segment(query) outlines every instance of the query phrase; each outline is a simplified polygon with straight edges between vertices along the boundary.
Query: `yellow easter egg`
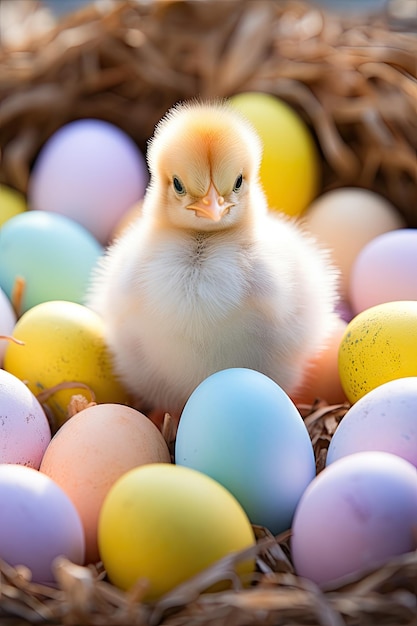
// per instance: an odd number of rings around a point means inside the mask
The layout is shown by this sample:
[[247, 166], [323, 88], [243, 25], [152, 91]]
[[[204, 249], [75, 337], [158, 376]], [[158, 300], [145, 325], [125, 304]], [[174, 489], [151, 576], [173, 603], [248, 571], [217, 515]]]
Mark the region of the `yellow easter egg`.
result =
[[[106, 342], [104, 327], [102, 320], [95, 312], [80, 304], [64, 301], [48, 301], [35, 306], [25, 312], [17, 322], [13, 331], [13, 337], [24, 344], [10, 342], [6, 350], [3, 368], [25, 382], [35, 396], [58, 385], [67, 385], [71, 388], [61, 389], [52, 394], [46, 402], [52, 413], [58, 427], [68, 418], [67, 409], [73, 395], [82, 394], [89, 402], [92, 398], [89, 389], [93, 392], [96, 402], [127, 403], [127, 394], [113, 373], [112, 361]], [[77, 383], [84, 385], [77, 388]]]
[[27, 210], [26, 198], [18, 191], [6, 185], [0, 184], [0, 227], [9, 219]]
[[[112, 583], [125, 590], [130, 589], [140, 578], [148, 583], [145, 600], [152, 601], [203, 570], [223, 557], [254, 545], [255, 539], [251, 524], [241, 506], [228, 490], [211, 478], [193, 469], [174, 465], [155, 463], [130, 470], [114, 483], [104, 501], [99, 517], [98, 538], [99, 551], [105, 568]], [[254, 559], [248, 559], [237, 565], [236, 570], [240, 575], [250, 574], [254, 568]]]
[[247, 118], [258, 133], [263, 144], [263, 154], [260, 171], [260, 180], [271, 209], [282, 211], [291, 216], [297, 216], [307, 208], [318, 192], [320, 175], [318, 152], [308, 127], [294, 109], [284, 102], [269, 94], [254, 92], [247, 92], [230, 97], [230, 103]]
[[368, 392], [380, 385], [395, 379], [406, 377], [417, 376], [417, 301], [398, 301], [381, 304], [365, 310], [352, 319], [347, 326], [339, 348], [338, 365], [342, 386], [349, 401], [353, 404]]

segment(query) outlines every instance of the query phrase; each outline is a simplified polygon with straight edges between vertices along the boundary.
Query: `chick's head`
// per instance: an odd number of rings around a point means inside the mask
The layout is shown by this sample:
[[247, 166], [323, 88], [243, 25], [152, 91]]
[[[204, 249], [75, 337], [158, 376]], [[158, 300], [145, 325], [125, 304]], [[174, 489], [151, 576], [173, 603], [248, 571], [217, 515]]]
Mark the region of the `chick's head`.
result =
[[150, 142], [147, 156], [151, 179], [152, 204], [160, 219], [173, 226], [201, 231], [220, 230], [238, 225], [248, 218], [256, 205], [263, 204], [263, 196], [259, 184], [259, 169], [262, 151], [260, 139], [249, 123], [224, 102], [207, 104], [201, 103], [188, 103], [174, 106], [157, 125], [154, 136]]

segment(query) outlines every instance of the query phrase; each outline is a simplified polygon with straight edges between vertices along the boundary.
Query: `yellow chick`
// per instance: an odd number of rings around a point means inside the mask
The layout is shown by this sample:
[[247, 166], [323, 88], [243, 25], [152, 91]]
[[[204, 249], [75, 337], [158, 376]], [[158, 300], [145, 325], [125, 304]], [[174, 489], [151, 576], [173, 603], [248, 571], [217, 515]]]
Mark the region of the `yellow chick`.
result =
[[302, 383], [308, 360], [321, 349], [333, 330], [336, 295], [336, 275], [325, 254], [293, 221], [276, 212], [269, 212], [258, 178], [261, 155], [260, 140], [248, 121], [224, 102], [206, 103], [192, 102], [174, 106], [159, 123], [150, 142], [147, 156], [151, 179], [141, 214], [108, 249], [92, 281], [88, 304], [104, 318], [117, 372], [143, 411], [160, 410], [179, 416], [188, 397], [201, 381], [218, 370], [234, 367], [246, 367], [262, 372], [273, 379], [289, 394]]

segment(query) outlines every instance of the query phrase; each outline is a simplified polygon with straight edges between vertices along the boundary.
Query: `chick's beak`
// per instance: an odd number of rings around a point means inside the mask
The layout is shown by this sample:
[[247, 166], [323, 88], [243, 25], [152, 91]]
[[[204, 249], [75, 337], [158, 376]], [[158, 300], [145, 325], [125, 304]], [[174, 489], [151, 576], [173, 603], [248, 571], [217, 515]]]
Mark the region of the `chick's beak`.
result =
[[190, 210], [194, 210], [197, 217], [207, 217], [211, 219], [215, 222], [219, 222], [223, 216], [233, 205], [234, 203], [226, 202], [223, 196], [220, 195], [212, 182], [211, 182], [206, 195], [200, 199], [185, 207]]

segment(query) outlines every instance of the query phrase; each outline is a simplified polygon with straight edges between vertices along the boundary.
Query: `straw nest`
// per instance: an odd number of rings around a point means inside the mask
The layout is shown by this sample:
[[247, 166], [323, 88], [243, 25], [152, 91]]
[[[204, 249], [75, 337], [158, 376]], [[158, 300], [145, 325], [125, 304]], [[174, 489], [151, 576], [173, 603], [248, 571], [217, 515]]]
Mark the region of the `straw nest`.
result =
[[276, 94], [297, 109], [311, 128], [323, 158], [323, 189], [345, 185], [353, 185], [373, 189], [390, 199], [411, 226], [417, 226], [417, 38], [414, 33], [397, 30], [401, 24], [399, 6], [409, 10], [414, 19], [407, 23], [413, 30], [417, 22], [415, 0], [402, 0], [390, 3], [393, 9], [373, 20], [342, 18], [315, 8], [309, 3], [268, 0], [130, 0], [109, 0], [91, 5], [54, 24], [46, 12], [24, 13], [24, 5], [37, 6], [35, 0], [8, 3], [21, 8], [17, 27], [7, 29], [7, 2], [2, 2], [3, 44], [0, 54], [0, 147], [2, 158], [0, 180], [25, 192], [32, 163], [44, 141], [61, 125], [74, 119], [91, 116], [107, 120], [126, 130], [143, 149], [157, 121], [174, 102], [199, 95], [203, 97], [225, 97], [241, 91], [258, 90]]
[[[393, 202], [410, 226], [417, 227], [417, 36], [403, 30], [400, 18], [389, 13], [361, 22], [336, 16], [302, 2], [186, 0], [122, 1], [101, 3], [72, 14], [56, 23], [45, 10], [31, 11], [36, 2], [14, 2], [14, 17], [2, 6], [2, 46], [0, 50], [0, 181], [25, 192], [34, 158], [47, 138], [66, 122], [86, 116], [108, 120], [128, 132], [143, 150], [156, 122], [174, 102], [192, 97], [225, 97], [243, 91], [256, 90], [275, 94], [290, 103], [308, 123], [321, 153], [323, 165], [323, 190], [348, 184], [376, 190]], [[119, 591], [107, 581], [101, 566], [78, 567], [64, 559], [56, 563], [57, 588], [46, 587], [30, 582], [30, 572], [0, 562], [0, 621], [3, 626], [27, 624], [129, 626], [281, 625], [360, 626], [417, 626], [417, 552], [406, 554], [373, 571], [363, 572], [324, 590], [294, 575], [288, 536], [272, 537], [265, 528], [257, 528], [256, 569], [249, 586], [242, 588], [234, 573], [234, 564], [247, 553], [232, 555], [176, 589], [151, 606], [141, 602], [142, 581], [129, 594]], [[323, 468], [329, 441], [348, 406], [329, 406], [324, 402], [300, 408], [313, 441], [318, 471]], [[230, 579], [231, 590], [217, 593], [203, 593], [214, 581]]]
[[[31, 582], [30, 573], [25, 567], [14, 568], [0, 560], [0, 622], [2, 626], [25, 626], [29, 624], [56, 626], [333, 626], [417, 626], [417, 551], [408, 553], [391, 560], [382, 567], [359, 572], [323, 589], [295, 574], [291, 560], [290, 532], [274, 537], [265, 528], [254, 526], [257, 542], [252, 548], [226, 557], [198, 575], [174, 589], [152, 605], [141, 602], [147, 581], [140, 581], [128, 592], [119, 591], [107, 579], [101, 563], [85, 567], [78, 566], [63, 558], [56, 560], [55, 567], [57, 583], [55, 588]], [[324, 402], [318, 402], [312, 406], [299, 406], [313, 443], [318, 473], [323, 469], [328, 446], [336, 427], [347, 411], [348, 405], [329, 406]], [[256, 569], [243, 587], [235, 572], [236, 564], [241, 560], [246, 560], [249, 555], [256, 557]], [[204, 593], [207, 588], [220, 581], [229, 581], [230, 589], [215, 593]]]

